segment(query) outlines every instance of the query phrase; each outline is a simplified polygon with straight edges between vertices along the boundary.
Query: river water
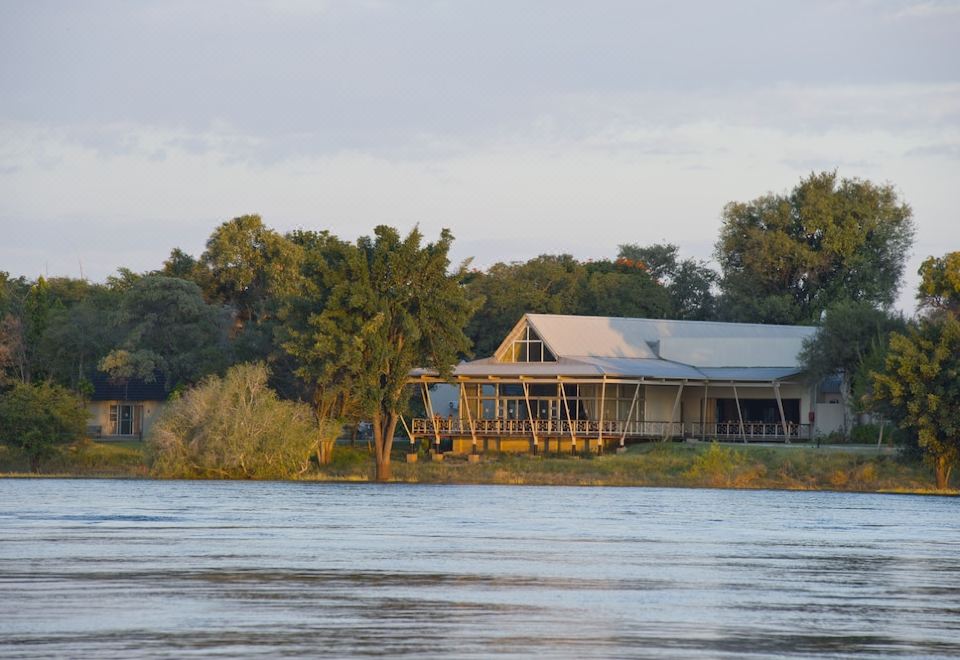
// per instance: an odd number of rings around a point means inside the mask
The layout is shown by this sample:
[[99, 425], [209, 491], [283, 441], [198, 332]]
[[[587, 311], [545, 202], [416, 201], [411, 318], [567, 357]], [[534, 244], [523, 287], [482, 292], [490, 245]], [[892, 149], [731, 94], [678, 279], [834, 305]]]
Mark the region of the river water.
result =
[[44, 480], [0, 480], [0, 657], [142, 657], [306, 655], [621, 657], [958, 657], [960, 650], [960, 499], [836, 493], [615, 488], [390, 485], [240, 482]]

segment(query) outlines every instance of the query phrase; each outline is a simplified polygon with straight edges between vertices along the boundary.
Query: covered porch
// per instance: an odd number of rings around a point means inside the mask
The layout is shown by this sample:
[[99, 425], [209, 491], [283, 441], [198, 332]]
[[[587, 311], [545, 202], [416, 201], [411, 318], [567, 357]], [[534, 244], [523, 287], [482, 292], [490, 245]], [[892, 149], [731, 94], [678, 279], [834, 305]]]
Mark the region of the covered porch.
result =
[[435, 452], [476, 453], [487, 451], [562, 453], [600, 452], [640, 441], [664, 441], [680, 438], [750, 442], [790, 442], [810, 440], [813, 425], [802, 422], [801, 411], [810, 407], [809, 391], [800, 383], [778, 379], [766, 381], [720, 381], [681, 379], [550, 377], [460, 377], [450, 384], [458, 389], [458, 404], [444, 416], [435, 411], [430, 385], [445, 382], [424, 373], [410, 383], [418, 388], [427, 416], [402, 421], [411, 443], [427, 438]]

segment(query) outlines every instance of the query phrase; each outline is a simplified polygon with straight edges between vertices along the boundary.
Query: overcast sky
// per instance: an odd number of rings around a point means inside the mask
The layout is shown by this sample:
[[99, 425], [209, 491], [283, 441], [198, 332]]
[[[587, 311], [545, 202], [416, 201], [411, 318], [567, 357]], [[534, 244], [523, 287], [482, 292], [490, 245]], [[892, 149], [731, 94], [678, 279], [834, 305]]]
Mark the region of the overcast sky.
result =
[[417, 223], [432, 238], [444, 226], [454, 230], [456, 258], [474, 257], [477, 266], [565, 251], [583, 259], [614, 256], [618, 243], [672, 241], [687, 255], [710, 259], [724, 203], [788, 190], [812, 170], [837, 169], [841, 175], [894, 183], [914, 210], [919, 232], [899, 307], [911, 311], [919, 260], [960, 248], [960, 1], [725, 2], [378, 2], [269, 1], [55, 2], [0, 2], [0, 269], [33, 277], [45, 273], [103, 279], [117, 268], [156, 269], [174, 246], [198, 255], [215, 225], [243, 213], [258, 213], [275, 229], [324, 228], [351, 239], [384, 222], [406, 229]]

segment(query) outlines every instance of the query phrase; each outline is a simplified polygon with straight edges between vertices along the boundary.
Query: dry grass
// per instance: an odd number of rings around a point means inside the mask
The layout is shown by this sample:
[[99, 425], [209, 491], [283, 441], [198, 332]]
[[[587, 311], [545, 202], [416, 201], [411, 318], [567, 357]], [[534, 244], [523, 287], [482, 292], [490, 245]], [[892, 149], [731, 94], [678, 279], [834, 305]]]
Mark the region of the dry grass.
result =
[[[627, 454], [575, 459], [568, 457], [534, 457], [526, 455], [485, 455], [480, 463], [468, 463], [465, 457], [448, 456], [440, 463], [425, 460], [412, 464], [404, 463], [400, 454], [394, 459], [393, 480], [410, 483], [603, 486], [710, 487], [733, 488], [815, 490], [933, 494], [958, 494], [956, 475], [951, 492], [935, 491], [932, 471], [924, 464], [900, 459], [895, 455], [854, 448], [850, 451], [809, 446], [769, 447], [734, 445], [655, 443], [633, 446]], [[142, 443], [87, 443], [65, 447], [59, 456], [44, 464], [42, 476], [147, 477]], [[372, 459], [366, 448], [337, 447], [331, 464], [305, 475], [306, 479], [334, 481], [366, 481], [372, 478]], [[0, 445], [0, 472], [7, 476], [29, 476], [28, 460], [13, 449]]]

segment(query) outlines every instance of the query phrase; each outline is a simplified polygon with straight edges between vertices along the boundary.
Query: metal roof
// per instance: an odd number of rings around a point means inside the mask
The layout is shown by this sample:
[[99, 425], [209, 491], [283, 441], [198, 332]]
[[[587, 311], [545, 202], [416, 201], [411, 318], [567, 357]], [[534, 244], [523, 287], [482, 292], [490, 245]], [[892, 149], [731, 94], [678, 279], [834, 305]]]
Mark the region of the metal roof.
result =
[[793, 367], [798, 365], [797, 357], [804, 339], [816, 334], [816, 327], [608, 317], [528, 314], [523, 318], [557, 357], [631, 358], [662, 359], [697, 367]]
[[[453, 371], [455, 377], [480, 378], [510, 378], [607, 377], [704, 381], [767, 382], [797, 375], [801, 370], [797, 359], [804, 340], [817, 332], [816, 327], [583, 316], [527, 314], [508, 335], [496, 353], [500, 353], [526, 322], [558, 359], [544, 362], [506, 362], [492, 357], [461, 363]], [[410, 372], [412, 377], [436, 377], [436, 370], [416, 369]]]

